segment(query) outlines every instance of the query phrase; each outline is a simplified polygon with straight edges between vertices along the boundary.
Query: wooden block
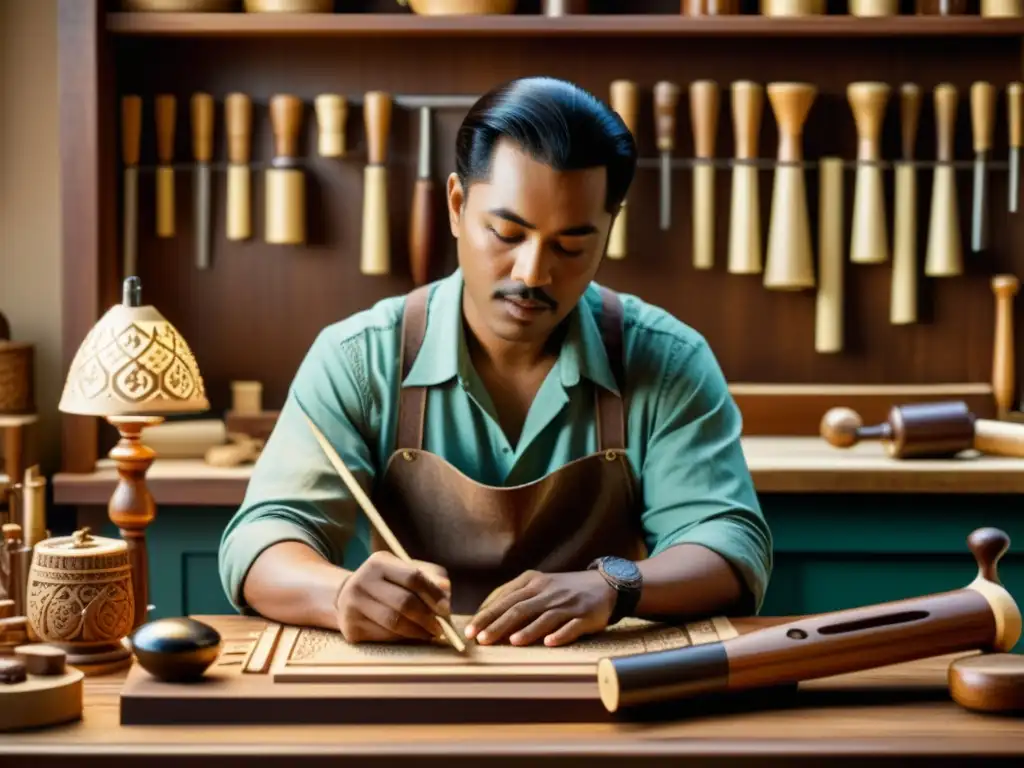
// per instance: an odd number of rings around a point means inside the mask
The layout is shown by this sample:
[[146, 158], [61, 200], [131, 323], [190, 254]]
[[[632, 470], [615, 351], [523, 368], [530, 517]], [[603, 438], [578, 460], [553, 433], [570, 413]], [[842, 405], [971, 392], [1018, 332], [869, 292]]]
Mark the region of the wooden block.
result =
[[79, 669], [67, 668], [63, 674], [39, 676], [28, 673], [25, 680], [10, 684], [0, 684], [0, 731], [13, 731], [52, 725], [81, 719], [83, 707], [83, 685], [84, 675]]
[[43, 676], [64, 674], [66, 667], [66, 653], [61, 649], [43, 644], [18, 645], [14, 650], [15, 656], [23, 661], [29, 674]]
[[23, 616], [13, 616], [0, 619], [0, 638], [11, 632], [23, 632], [27, 631], [27, 617]]
[[225, 422], [228, 433], [240, 433], [256, 439], [267, 440], [273, 429], [279, 416], [280, 411], [263, 411], [257, 414], [246, 414], [228, 411], [225, 416]]

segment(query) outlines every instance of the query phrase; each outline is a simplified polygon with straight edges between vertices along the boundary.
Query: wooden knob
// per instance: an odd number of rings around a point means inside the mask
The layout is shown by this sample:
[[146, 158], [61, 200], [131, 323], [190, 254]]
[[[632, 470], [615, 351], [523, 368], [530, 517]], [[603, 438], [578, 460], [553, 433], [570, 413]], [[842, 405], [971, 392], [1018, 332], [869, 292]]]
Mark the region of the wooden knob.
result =
[[621, 79], [612, 82], [610, 88], [611, 107], [618, 113], [631, 133], [636, 135], [639, 94], [637, 82]]
[[681, 89], [677, 84], [666, 81], [656, 83], [653, 90], [657, 149], [661, 151], [671, 151], [675, 148], [676, 116]]
[[719, 87], [717, 83], [711, 80], [700, 80], [692, 83], [689, 90], [690, 98], [690, 108], [696, 158], [712, 158], [715, 153], [715, 144], [719, 111]]
[[821, 435], [830, 445], [840, 448], [848, 448], [856, 445], [859, 441], [858, 431], [863, 427], [863, 421], [859, 414], [851, 408], [845, 407], [835, 407], [826, 412], [821, 421], [819, 430]]
[[767, 85], [767, 95], [778, 124], [779, 138], [778, 160], [782, 162], [799, 162], [804, 158], [801, 141], [804, 127], [811, 107], [817, 95], [817, 88], [811, 84], [803, 83], [779, 82]]
[[998, 574], [998, 562], [1010, 547], [1010, 537], [1002, 530], [990, 527], [976, 529], [968, 536], [967, 543], [979, 567], [979, 577], [996, 584], [1001, 584]]
[[878, 82], [859, 82], [850, 84], [847, 89], [847, 96], [854, 118], [858, 139], [858, 160], [876, 160], [880, 157], [879, 139], [886, 108], [891, 90], [889, 84]]
[[975, 152], [981, 152], [991, 150], [992, 146], [995, 105], [995, 89], [989, 82], [974, 82], [971, 87], [970, 96], [973, 141]]
[[165, 165], [170, 164], [173, 159], [176, 117], [176, 98], [169, 94], [160, 94], [155, 97], [154, 104], [154, 112], [156, 123], [156, 141], [158, 158], [160, 163]]
[[127, 95], [122, 98], [121, 105], [122, 159], [125, 165], [133, 166], [138, 165], [140, 156], [140, 147], [142, 103], [141, 97], [137, 95]]
[[1016, 276], [1007, 274], [1005, 275], [997, 275], [992, 278], [991, 285], [993, 292], [997, 298], [1006, 299], [1013, 297], [1019, 292], [1020, 282]]
[[228, 95], [225, 100], [225, 117], [227, 137], [229, 162], [233, 164], [245, 164], [249, 162], [251, 152], [252, 108], [251, 99], [245, 94], [236, 92]]
[[958, 96], [956, 87], [948, 83], [937, 85], [934, 91], [934, 99], [937, 142], [937, 160], [945, 162], [953, 161], [954, 156], [954, 139]]
[[1024, 96], [1024, 85], [1020, 82], [1012, 82], [1007, 87], [1007, 105], [1009, 136], [1009, 146], [1014, 147], [1020, 147], [1024, 142], [1022, 138], [1024, 134]]
[[213, 139], [214, 105], [213, 97], [207, 93], [197, 93], [192, 96], [190, 107], [194, 158], [197, 162], [206, 163], [211, 161], [213, 153]]
[[379, 91], [366, 92], [364, 99], [364, 119], [368, 148], [368, 162], [372, 165], [385, 165], [387, 157], [387, 140], [390, 130], [392, 110], [392, 100], [390, 94]]
[[903, 83], [900, 88], [900, 111], [902, 155], [905, 160], [912, 160], [915, 154], [914, 150], [916, 142], [922, 98], [920, 86], [912, 83]]
[[764, 101], [764, 89], [760, 84], [750, 81], [737, 81], [731, 84], [732, 106], [732, 114], [734, 126], [735, 146], [735, 157], [739, 159], [755, 159], [758, 153], [758, 139], [760, 132]]
[[296, 158], [298, 154], [298, 139], [301, 126], [303, 105], [301, 100], [294, 95], [280, 94], [272, 97], [270, 101], [270, 116], [274, 135], [275, 157], [280, 158]]

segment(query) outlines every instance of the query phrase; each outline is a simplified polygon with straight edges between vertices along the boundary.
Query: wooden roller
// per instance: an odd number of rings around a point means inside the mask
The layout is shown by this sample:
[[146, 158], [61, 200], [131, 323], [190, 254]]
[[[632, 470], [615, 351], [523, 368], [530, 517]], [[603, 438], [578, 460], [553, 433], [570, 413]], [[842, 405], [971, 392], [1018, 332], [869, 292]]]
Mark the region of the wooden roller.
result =
[[1020, 288], [1020, 281], [1016, 276], [1008, 274], [994, 276], [990, 282], [996, 301], [992, 376], [993, 394], [997, 407], [998, 418], [1004, 418], [1011, 412], [1016, 400], [1014, 322], [1013, 301]]
[[898, 325], [916, 323], [918, 318], [917, 241], [917, 172], [913, 163], [921, 102], [920, 87], [911, 83], [904, 83], [900, 89], [900, 99], [902, 160], [895, 163], [895, 199], [893, 253], [890, 298], [890, 323]]
[[610, 712], [666, 701], [689, 699], [712, 694], [790, 684], [953, 653], [977, 650], [1007, 653], [1021, 636], [1021, 613], [1013, 597], [1000, 583], [996, 564], [1009, 547], [1008, 534], [995, 528], [980, 528], [971, 533], [967, 542], [979, 568], [975, 579], [960, 589], [913, 598], [808, 616], [716, 642], [662, 651], [602, 658], [597, 664], [597, 680], [602, 704]]
[[156, 173], [156, 233], [158, 237], [166, 238], [174, 236], [176, 219], [175, 194], [175, 177], [172, 165], [174, 154], [176, 115], [176, 97], [170, 94], [157, 94], [154, 103], [154, 112], [156, 124], [156, 143], [158, 162]]
[[934, 173], [925, 264], [925, 275], [932, 277], [946, 277], [959, 276], [963, 272], [961, 233], [957, 203], [957, 189], [954, 169], [952, 163], [954, 159], [954, 137], [957, 107], [957, 91], [954, 85], [946, 83], [936, 86], [934, 94], [937, 141], [937, 162]]
[[693, 267], [701, 270], [712, 269], [714, 262], [715, 198], [715, 168], [713, 164], [720, 98], [718, 84], [711, 80], [700, 80], [692, 83], [689, 90], [691, 123], [694, 140], [695, 160], [692, 179], [693, 233], [692, 248]]
[[763, 268], [760, 213], [759, 170], [755, 162], [758, 155], [758, 138], [760, 133], [764, 101], [764, 89], [760, 84], [750, 81], [736, 81], [731, 86], [732, 108], [735, 142], [735, 162], [732, 169], [732, 180], [727, 267], [728, 272], [734, 274], [760, 274]]
[[361, 272], [366, 275], [387, 275], [390, 271], [390, 252], [389, 219], [387, 193], [387, 142], [390, 131], [392, 112], [392, 100], [390, 94], [378, 91], [365, 93], [364, 108], [364, 119], [368, 150], [368, 163], [364, 169], [364, 192], [361, 249]]
[[879, 440], [890, 458], [951, 458], [963, 451], [972, 449], [984, 454], [1012, 457], [1024, 457], [1024, 424], [997, 420], [976, 418], [964, 401], [940, 401], [892, 406], [887, 421], [878, 425], [864, 426], [860, 415], [852, 409], [844, 407], [833, 408], [826, 412], [820, 424], [820, 435], [831, 445], [838, 448], [849, 448], [865, 440]]
[[[638, 85], [634, 81], [624, 80], [616, 80], [611, 83], [610, 92], [610, 105], [620, 116], [631, 133], [636, 136], [639, 95]], [[625, 257], [627, 252], [627, 202], [624, 200], [610, 232], [606, 255], [611, 259], [621, 259]]]
[[803, 164], [802, 136], [808, 114], [817, 94], [816, 86], [803, 83], [772, 83], [767, 86], [767, 94], [778, 124], [779, 140], [772, 196], [764, 284], [768, 289], [797, 290], [814, 287], [815, 281]]
[[847, 98], [853, 113], [858, 137], [857, 162], [851, 229], [850, 262], [861, 264], [884, 263], [889, 257], [882, 167], [881, 169], [880, 134], [891, 89], [888, 84], [879, 82], [856, 82], [847, 87]]
[[242, 93], [231, 93], [225, 97], [225, 123], [227, 135], [228, 167], [227, 173], [226, 236], [228, 240], [237, 241], [246, 240], [252, 236], [251, 199], [251, 173], [249, 165], [251, 153], [252, 106], [250, 97]]
[[843, 315], [843, 162], [841, 157], [822, 157], [819, 162], [819, 253], [818, 288], [816, 302], [815, 350], [819, 353], [837, 353], [842, 351], [844, 334]]
[[280, 94], [272, 97], [270, 101], [270, 114], [274, 136], [275, 151], [271, 166], [266, 172], [265, 221], [265, 241], [272, 244], [304, 244], [306, 237], [305, 214], [305, 175], [298, 163], [298, 143], [302, 120], [303, 103], [294, 95]]

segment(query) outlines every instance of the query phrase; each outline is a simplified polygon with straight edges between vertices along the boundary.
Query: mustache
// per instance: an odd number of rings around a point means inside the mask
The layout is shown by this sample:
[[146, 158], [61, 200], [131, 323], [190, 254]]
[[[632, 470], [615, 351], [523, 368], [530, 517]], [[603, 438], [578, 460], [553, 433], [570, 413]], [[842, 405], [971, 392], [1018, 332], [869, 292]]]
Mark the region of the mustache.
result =
[[497, 287], [494, 292], [492, 298], [496, 299], [505, 298], [513, 298], [525, 301], [541, 303], [547, 305], [552, 311], [557, 310], [558, 303], [552, 298], [541, 288], [534, 288], [521, 284], [508, 284]]

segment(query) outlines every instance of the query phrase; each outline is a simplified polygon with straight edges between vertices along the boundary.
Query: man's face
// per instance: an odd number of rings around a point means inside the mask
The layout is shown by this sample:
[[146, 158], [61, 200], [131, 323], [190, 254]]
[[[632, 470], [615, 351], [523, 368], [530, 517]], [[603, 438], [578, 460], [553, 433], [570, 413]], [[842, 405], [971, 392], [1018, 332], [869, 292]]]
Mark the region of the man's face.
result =
[[613, 219], [605, 209], [606, 173], [604, 167], [562, 173], [532, 159], [515, 145], [504, 141], [495, 148], [489, 180], [473, 183], [467, 197], [454, 174], [449, 178], [448, 197], [451, 232], [458, 240], [458, 260], [464, 276], [467, 314], [494, 334], [507, 341], [536, 341], [544, 339], [571, 312], [598, 269]]

